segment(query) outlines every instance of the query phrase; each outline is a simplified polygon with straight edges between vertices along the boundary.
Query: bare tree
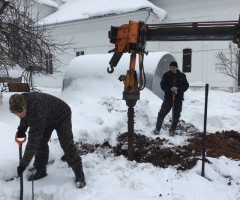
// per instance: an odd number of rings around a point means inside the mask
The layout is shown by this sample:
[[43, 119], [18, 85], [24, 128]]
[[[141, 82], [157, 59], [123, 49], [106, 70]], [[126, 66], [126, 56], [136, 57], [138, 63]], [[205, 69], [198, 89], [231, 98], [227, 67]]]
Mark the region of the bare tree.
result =
[[239, 49], [235, 47], [231, 47], [229, 52], [219, 51], [221, 52], [216, 53], [215, 58], [216, 58], [215, 65], [215, 70], [220, 73], [224, 74], [233, 78], [237, 81], [239, 80], [239, 70], [240, 60]]
[[61, 61], [59, 59], [59, 55], [63, 54], [67, 48], [71, 45], [71, 41], [65, 43], [65, 41], [57, 41], [57, 39], [50, 34], [52, 29], [56, 27], [51, 26], [47, 26], [43, 24], [39, 24], [36, 19], [32, 19], [31, 8], [32, 6], [29, 2], [31, 1], [15, 0], [10, 1], [6, 0], [0, 0], [0, 67], [2, 70], [11, 68], [20, 67], [25, 71], [29, 71], [34, 74], [49, 74], [48, 68], [46, 68], [46, 64], [50, 59], [54, 64], [54, 65], [50, 72], [52, 73], [59, 72], [58, 68], [61, 64]]

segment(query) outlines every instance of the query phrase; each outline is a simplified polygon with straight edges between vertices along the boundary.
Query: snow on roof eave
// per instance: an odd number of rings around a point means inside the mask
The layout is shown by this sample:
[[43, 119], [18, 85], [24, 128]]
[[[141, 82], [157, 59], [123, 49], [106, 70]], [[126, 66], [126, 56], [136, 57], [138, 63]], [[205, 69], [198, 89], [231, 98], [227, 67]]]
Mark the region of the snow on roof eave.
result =
[[[81, 19], [72, 20], [68, 21], [52, 23], [44, 23], [43, 21], [44, 26], [50, 26], [58, 24], [64, 24], [77, 22], [81, 21], [85, 21], [98, 19], [103, 18], [107, 18], [115, 16], [122, 15], [130, 14], [140, 12], [147, 12], [145, 11], [149, 12], [149, 17], [151, 13], [152, 14], [157, 18], [159, 18], [152, 10], [152, 8], [146, 7], [148, 8], [141, 9], [134, 11], [118, 14], [116, 13], [109, 14], [98, 16], [92, 17]], [[41, 21], [40, 23], [42, 23]]]
[[32, 0], [35, 1], [37, 3], [48, 6], [56, 8], [60, 7], [59, 6], [58, 4], [50, 0]]

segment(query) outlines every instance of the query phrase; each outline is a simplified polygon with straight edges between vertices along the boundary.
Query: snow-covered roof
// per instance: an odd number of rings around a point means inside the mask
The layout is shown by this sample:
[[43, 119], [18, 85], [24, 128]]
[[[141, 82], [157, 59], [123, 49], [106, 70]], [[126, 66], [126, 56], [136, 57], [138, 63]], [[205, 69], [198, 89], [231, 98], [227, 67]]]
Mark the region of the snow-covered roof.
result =
[[[86, 19], [91, 17], [108, 15], [109, 14], [119, 14], [126, 13], [139, 10], [139, 9], [150, 8], [152, 9], [154, 13], [158, 16], [161, 22], [166, 16], [166, 11], [156, 6], [150, 2], [146, 0], [131, 0], [133, 1], [125, 0], [67, 0], [65, 4], [61, 5], [57, 11], [43, 19], [45, 24], [50, 24], [70, 21], [75, 20]], [[42, 2], [43, 0], [37, 0]]]
[[56, 8], [58, 8], [59, 7], [57, 3], [51, 0], [33, 0], [36, 2], [40, 4], [46, 5], [49, 6]]

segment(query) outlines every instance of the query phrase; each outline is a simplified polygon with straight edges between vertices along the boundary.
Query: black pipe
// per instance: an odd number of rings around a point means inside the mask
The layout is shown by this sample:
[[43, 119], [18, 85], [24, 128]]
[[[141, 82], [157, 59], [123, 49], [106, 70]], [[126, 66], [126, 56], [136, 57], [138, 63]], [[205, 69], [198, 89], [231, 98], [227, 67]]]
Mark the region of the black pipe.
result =
[[[21, 175], [20, 178], [20, 200], [23, 200], [23, 175]], [[22, 156], [22, 145], [20, 145], [19, 150], [19, 158], [21, 162]]]
[[132, 161], [134, 156], [133, 153], [134, 155], [134, 109], [133, 107], [129, 107], [128, 110], [128, 159]]
[[171, 131], [172, 126], [173, 127], [174, 120], [175, 106], [175, 94], [176, 93], [172, 92], [172, 120], [169, 133], [171, 137], [172, 136], [175, 136], [172, 129]]
[[203, 176], [205, 176], [204, 170], [205, 164], [205, 159], [206, 143], [206, 132], [207, 116], [207, 110], [208, 96], [208, 92], [209, 84], [206, 84], [205, 91], [205, 103], [204, 118], [204, 124], [203, 139], [203, 145], [202, 160], [202, 169], [201, 176], [205, 177]]

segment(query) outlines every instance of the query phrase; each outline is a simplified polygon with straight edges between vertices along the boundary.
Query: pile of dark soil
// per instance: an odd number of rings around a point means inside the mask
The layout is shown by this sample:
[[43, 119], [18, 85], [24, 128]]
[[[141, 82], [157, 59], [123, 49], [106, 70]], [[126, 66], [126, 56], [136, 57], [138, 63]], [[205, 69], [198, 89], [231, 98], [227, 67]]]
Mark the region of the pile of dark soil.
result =
[[[151, 163], [155, 166], [166, 168], [169, 166], [174, 166], [179, 170], [183, 170], [190, 169], [195, 166], [197, 161], [202, 159], [203, 145], [203, 133], [199, 132], [196, 128], [191, 125], [181, 121], [178, 127], [178, 133], [184, 135], [188, 136], [184, 146], [175, 146], [165, 139], [166, 138], [161, 139], [161, 135], [155, 139], [147, 137], [141, 134], [134, 134], [134, 144], [135, 148], [134, 155], [134, 160], [140, 163]], [[240, 133], [232, 130], [230, 131], [225, 131], [213, 133], [207, 133], [206, 138], [206, 156], [216, 158], [222, 156], [235, 160], [240, 160]], [[109, 149], [111, 153], [117, 156], [124, 155], [122, 156], [128, 157], [128, 136], [128, 133], [119, 134], [117, 139], [118, 145], [113, 147], [107, 142], [100, 144], [95, 145], [83, 143], [77, 143], [80, 154], [84, 154], [91, 153], [97, 150], [102, 149]], [[167, 124], [165, 128], [167, 128]], [[206, 159], [208, 163], [209, 161]]]
[[[167, 168], [169, 166], [176, 166], [177, 169], [180, 170], [190, 169], [196, 165], [197, 160], [202, 159], [203, 145], [203, 133], [197, 133], [194, 137], [187, 139], [187, 145], [179, 146], [164, 147], [164, 143], [167, 143], [166, 139], [161, 139], [158, 137], [154, 140], [143, 135], [138, 134], [134, 136], [135, 146], [134, 159], [138, 162], [147, 162], [151, 163], [155, 166], [159, 166], [163, 168]], [[233, 131], [223, 131], [222, 133], [218, 132], [214, 134], [210, 134], [206, 136], [206, 156], [216, 158], [221, 156], [225, 156], [232, 159], [236, 160], [240, 160], [240, 133]], [[118, 136], [119, 145], [113, 148], [116, 155], [123, 155], [127, 157], [127, 149], [125, 149], [127, 140], [127, 133]]]

